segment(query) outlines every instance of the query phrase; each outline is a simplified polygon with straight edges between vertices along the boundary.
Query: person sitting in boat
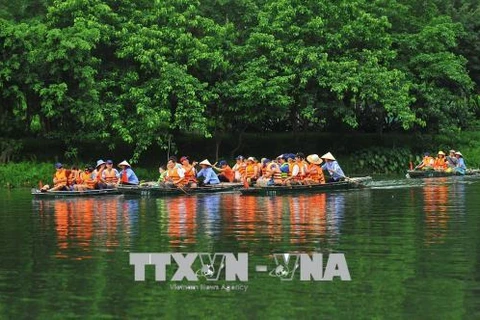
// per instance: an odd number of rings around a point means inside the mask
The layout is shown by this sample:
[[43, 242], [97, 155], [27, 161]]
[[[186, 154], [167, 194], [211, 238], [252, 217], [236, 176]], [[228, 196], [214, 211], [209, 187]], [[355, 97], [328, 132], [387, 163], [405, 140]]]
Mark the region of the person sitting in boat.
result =
[[77, 166], [72, 166], [70, 170], [70, 172], [67, 178], [67, 188], [72, 191], [74, 190], [74, 185], [80, 180], [79, 177], [81, 172], [78, 168]]
[[165, 179], [165, 186], [172, 188], [175, 187], [183, 187], [186, 183], [185, 176], [185, 172], [183, 168], [182, 167], [178, 167], [176, 162], [175, 161], [171, 156], [169, 160], [167, 163], [167, 173]]
[[446, 157], [447, 161], [448, 167], [453, 169], [456, 168], [457, 163], [457, 159], [455, 155], [455, 149], [454, 151], [453, 149], [449, 151], [449, 156]]
[[234, 175], [235, 182], [242, 182], [245, 172], [246, 164], [242, 155], [240, 155], [236, 157], [236, 163], [232, 169], [234, 171], [235, 177]]
[[235, 178], [235, 173], [225, 160], [221, 160], [219, 163], [219, 167], [213, 166], [213, 169], [219, 172], [217, 176], [221, 182], [233, 182]]
[[120, 179], [119, 184], [128, 185], [138, 185], [139, 181], [136, 175], [132, 169], [129, 163], [125, 160], [118, 164], [118, 166], [122, 169], [119, 174], [120, 175]]
[[98, 160], [96, 164], [96, 167], [92, 174], [94, 178], [97, 182], [96, 187], [96, 189], [105, 189], [107, 188], [107, 184], [103, 177], [103, 171], [105, 170], [106, 164], [107, 163], [102, 160]]
[[257, 180], [262, 176], [263, 172], [262, 173], [263, 163], [263, 159], [259, 162], [257, 158], [255, 157], [251, 157], [254, 159], [254, 163], [257, 167], [257, 174], [255, 178], [255, 180]]
[[250, 185], [257, 180], [258, 174], [258, 167], [255, 163], [255, 161], [253, 157], [249, 157], [247, 160], [247, 165], [246, 163], [244, 178]]
[[61, 163], [56, 163], [55, 165], [56, 171], [53, 177], [53, 183], [54, 185], [51, 189], [49, 185], [42, 186], [41, 190], [42, 192], [46, 192], [47, 190], [52, 191], [59, 191], [68, 190], [67, 188], [67, 184], [68, 178], [66, 172], [66, 171]]
[[181, 156], [180, 162], [184, 171], [185, 178], [186, 184], [189, 187], [193, 188], [197, 187], [196, 172], [196, 170], [194, 166], [198, 163], [194, 162], [191, 165], [187, 156], [183, 156], [182, 158]]
[[289, 171], [289, 164], [287, 163], [288, 157], [288, 155], [287, 154], [283, 154], [278, 157], [277, 156], [280, 172], [280, 180], [279, 182], [277, 178], [275, 178], [275, 184], [283, 184], [283, 182], [287, 177], [288, 179]]
[[118, 183], [120, 176], [118, 170], [113, 167], [113, 161], [111, 160], [107, 160], [106, 163], [106, 168], [103, 170], [102, 175], [103, 180], [105, 183], [107, 188], [115, 188]]
[[157, 182], [158, 186], [159, 185], [163, 184], [166, 180], [166, 175], [167, 177], [168, 172], [165, 167], [166, 166], [160, 166], [158, 170], [159, 170], [159, 178]]
[[289, 172], [291, 172], [291, 174], [282, 182], [286, 185], [295, 185], [302, 184], [302, 181], [305, 175], [305, 171], [304, 154], [302, 153], [297, 153], [295, 156], [295, 160], [292, 160], [291, 156], [290, 158], [289, 156]]
[[439, 151], [436, 158], [435, 158], [433, 166], [434, 170], [439, 171], [445, 171], [447, 168], [447, 162], [445, 157], [445, 153], [443, 151]]
[[218, 177], [214, 171], [212, 167], [213, 167], [211, 163], [206, 159], [199, 163], [199, 164], [202, 168], [197, 174], [197, 178], [203, 178], [201, 182], [201, 185], [215, 185], [220, 183], [220, 181]]
[[322, 168], [319, 166], [322, 164], [323, 160], [316, 154], [312, 154], [306, 157], [306, 159], [308, 163], [308, 165], [306, 169], [306, 175], [304, 181], [307, 184], [324, 184], [325, 180]]
[[262, 174], [260, 178], [256, 180], [256, 185], [261, 186], [267, 186], [274, 185], [275, 183], [275, 177], [280, 178], [280, 168], [278, 164], [271, 160], [267, 158], [266, 157], [263, 161]]
[[329, 151], [321, 157], [326, 162], [321, 166], [322, 170], [325, 170], [329, 172], [330, 176], [327, 182], [336, 182], [345, 180], [345, 175], [343, 171], [338, 163], [334, 157]]
[[467, 168], [466, 167], [465, 161], [464, 161], [462, 153], [458, 151], [456, 151], [455, 156], [456, 154], [457, 162], [455, 170], [455, 171], [460, 174], [463, 175], [465, 174]]
[[417, 169], [428, 170], [432, 170], [434, 165], [434, 158], [430, 156], [430, 154], [429, 152], [425, 152], [422, 161], [416, 168]]
[[95, 189], [95, 187], [97, 182], [93, 175], [94, 168], [92, 167], [87, 166], [84, 170], [80, 175], [79, 180], [75, 186], [74, 184], [74, 190], [77, 191], [82, 191], [91, 190]]

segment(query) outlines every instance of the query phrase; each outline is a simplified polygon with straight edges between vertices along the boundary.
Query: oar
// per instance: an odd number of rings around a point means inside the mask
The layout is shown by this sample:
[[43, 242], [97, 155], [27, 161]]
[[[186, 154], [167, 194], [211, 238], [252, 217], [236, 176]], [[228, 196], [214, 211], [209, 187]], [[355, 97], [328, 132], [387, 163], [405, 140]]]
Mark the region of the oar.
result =
[[366, 186], [361, 183], [351, 178], [341, 174], [338, 172], [334, 170], [331, 171], [335, 173], [336, 173], [346, 180], [346, 181], [351, 182], [357, 185], [358, 186], [364, 187]]
[[192, 194], [190, 194], [186, 191], [184, 189], [181, 185], [177, 185], [177, 188], [184, 192], [184, 193], [189, 196]]

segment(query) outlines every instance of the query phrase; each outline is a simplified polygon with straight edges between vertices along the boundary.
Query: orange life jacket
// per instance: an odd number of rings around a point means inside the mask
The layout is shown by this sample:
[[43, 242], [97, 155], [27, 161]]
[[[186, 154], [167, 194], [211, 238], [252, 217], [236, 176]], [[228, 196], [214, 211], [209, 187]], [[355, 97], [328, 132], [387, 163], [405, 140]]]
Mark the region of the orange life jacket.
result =
[[242, 177], [244, 177], [245, 176], [246, 164], [242, 162], [239, 165], [238, 163], [234, 166], [238, 172], [239, 172]]
[[59, 170], [55, 172], [54, 177], [55, 181], [54, 186], [57, 186], [62, 184], [66, 184], [68, 179], [67, 178], [66, 170], [62, 168], [62, 169]]
[[97, 182], [95, 178], [94, 180], [92, 177], [92, 173], [90, 173], [82, 172], [81, 176], [82, 184], [86, 185], [89, 189], [94, 189]]
[[71, 170], [69, 175], [68, 178], [68, 185], [78, 184], [80, 173], [80, 171], [78, 170]]
[[317, 165], [312, 163], [313, 164], [309, 164], [308, 169], [308, 173], [306, 177], [316, 182], [321, 183], [325, 183], [325, 179], [323, 173], [323, 171], [320, 166]]
[[447, 163], [445, 158], [439, 158], [437, 157], [434, 162], [433, 168], [434, 167], [436, 169], [447, 169]]
[[434, 162], [434, 159], [432, 157], [428, 156], [424, 156], [424, 158], [423, 158], [421, 166], [418, 167], [421, 168], [422, 168], [426, 166], [432, 166]]
[[114, 169], [109, 170], [107, 169], [106, 169], [103, 171], [105, 175], [105, 181], [108, 183], [116, 183], [118, 182], [118, 178], [117, 177]]
[[224, 169], [221, 174], [222, 174], [230, 181], [228, 182], [233, 182], [235, 175], [234, 171], [232, 169], [228, 164]]
[[182, 167], [185, 171], [185, 181], [190, 182], [196, 182], [197, 180], [196, 181], [195, 171], [192, 165], [188, 164], [189, 165], [182, 165]]
[[[175, 167], [171, 169], [168, 169], [168, 177], [175, 183], [177, 183], [181, 178], [179, 174], [178, 173], [178, 169], [179, 168]], [[184, 185], [186, 181], [185, 178], [180, 184], [180, 185]]]
[[255, 176], [255, 168], [256, 164], [250, 164], [246, 166], [245, 173], [245, 178], [254, 178]]

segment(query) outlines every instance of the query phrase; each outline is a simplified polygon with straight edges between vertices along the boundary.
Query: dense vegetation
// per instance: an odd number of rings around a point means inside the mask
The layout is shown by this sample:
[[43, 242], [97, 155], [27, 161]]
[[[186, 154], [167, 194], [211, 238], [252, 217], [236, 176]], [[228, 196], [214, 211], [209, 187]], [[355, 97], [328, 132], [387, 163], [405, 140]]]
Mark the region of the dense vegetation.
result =
[[479, 1], [473, 0], [223, 0], [62, 0], [0, 0], [0, 136], [6, 139], [29, 137], [61, 139], [69, 146], [68, 154], [76, 154], [76, 143], [84, 141], [109, 141], [106, 145], [113, 149], [119, 142], [135, 146], [134, 161], [149, 147], [167, 148], [179, 133], [193, 133], [215, 138], [218, 145], [224, 133], [304, 131], [345, 132], [423, 132], [449, 134], [478, 127], [479, 109], [478, 84], [480, 80], [480, 16]]

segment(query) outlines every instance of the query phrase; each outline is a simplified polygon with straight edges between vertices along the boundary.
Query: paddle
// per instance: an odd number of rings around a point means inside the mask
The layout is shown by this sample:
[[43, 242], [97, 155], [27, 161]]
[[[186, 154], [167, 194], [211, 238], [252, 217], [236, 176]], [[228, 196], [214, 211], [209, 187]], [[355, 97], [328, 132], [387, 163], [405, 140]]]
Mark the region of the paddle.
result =
[[336, 173], [347, 181], [355, 184], [360, 187], [366, 187], [366, 186], [352, 178], [346, 176], [339, 173], [338, 171], [332, 170], [332, 172]]
[[186, 195], [190, 196], [191, 194], [184, 190], [183, 186], [179, 185], [177, 185], [177, 188], [184, 192]]

